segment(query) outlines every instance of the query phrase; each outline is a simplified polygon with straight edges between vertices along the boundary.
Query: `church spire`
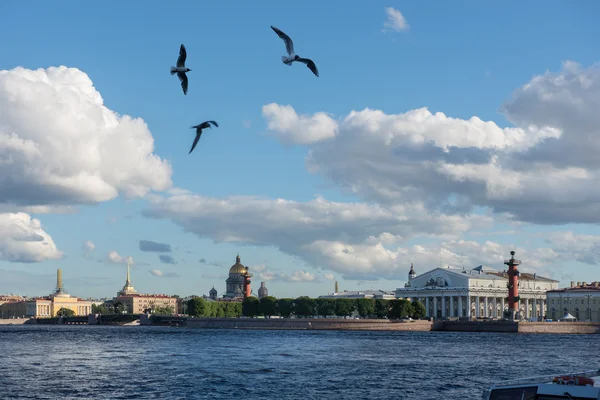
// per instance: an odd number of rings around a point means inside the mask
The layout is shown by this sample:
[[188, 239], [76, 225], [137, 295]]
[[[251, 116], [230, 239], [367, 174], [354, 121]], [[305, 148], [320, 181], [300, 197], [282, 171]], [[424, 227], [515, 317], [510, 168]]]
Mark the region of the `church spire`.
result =
[[126, 286], [130, 286], [130, 260], [128, 256], [127, 259], [127, 269], [126, 282]]

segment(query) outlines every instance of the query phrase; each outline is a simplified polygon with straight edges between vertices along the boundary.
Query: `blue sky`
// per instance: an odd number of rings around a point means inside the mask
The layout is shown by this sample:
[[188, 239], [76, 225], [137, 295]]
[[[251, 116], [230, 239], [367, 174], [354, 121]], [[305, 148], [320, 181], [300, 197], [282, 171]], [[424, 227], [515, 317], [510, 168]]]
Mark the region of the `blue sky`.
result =
[[[545, 105], [524, 93], [509, 105], [513, 92], [546, 73], [568, 75], [569, 82], [579, 82], [577, 76], [596, 78], [599, 28], [594, 17], [600, 10], [597, 2], [531, 2], [499, 5], [467, 2], [441, 2], [427, 6], [414, 2], [315, 2], [192, 2], [183, 6], [134, 1], [115, 6], [67, 1], [58, 5], [5, 2], [0, 5], [0, 70], [72, 67], [86, 73], [109, 110], [144, 120], [154, 140], [154, 154], [170, 163], [172, 186], [211, 199], [226, 199], [230, 196], [259, 196], [270, 201], [280, 198], [305, 204], [320, 196], [334, 205], [349, 202], [381, 206], [394, 218], [398, 207], [426, 201], [418, 223], [396, 223], [346, 222], [344, 212], [333, 218], [319, 243], [295, 238], [296, 225], [290, 223], [288, 235], [259, 222], [269, 207], [255, 209], [242, 199], [243, 216], [230, 211], [203, 216], [175, 212], [153, 196], [171, 197], [164, 189], [130, 200], [121, 191], [118, 197], [83, 205], [76, 199], [60, 204], [76, 206], [74, 214], [27, 212], [24, 197], [10, 211], [24, 211], [38, 220], [64, 256], [25, 263], [0, 244], [0, 292], [41, 295], [53, 290], [55, 269], [62, 268], [67, 290], [82, 297], [113, 296], [124, 283], [125, 265], [105, 261], [110, 250], [134, 258], [133, 283], [138, 291], [186, 295], [207, 293], [213, 285], [222, 293], [227, 272], [238, 251], [244, 263], [259, 272], [253, 283], [256, 290], [262, 277], [274, 296], [322, 295], [333, 289], [333, 280], [338, 280], [342, 289], [377, 288], [392, 290], [402, 285], [411, 262], [422, 272], [443, 263], [475, 266], [483, 262], [502, 269], [500, 261], [515, 246], [525, 252], [523, 268], [530, 266], [565, 283], [569, 280], [597, 280], [597, 220], [572, 213], [574, 209], [594, 211], [595, 189], [585, 196], [585, 205], [557, 198], [549, 186], [523, 189], [509, 201], [465, 184], [466, 171], [452, 172], [470, 209], [440, 212], [440, 184], [428, 188], [417, 167], [411, 177], [393, 174], [394, 185], [407, 186], [416, 178], [418, 191], [386, 196], [386, 190], [369, 190], [385, 186], [384, 173], [363, 176], [349, 166], [365, 162], [366, 143], [352, 148], [350, 138], [340, 146], [315, 140], [308, 144], [286, 142], [292, 135], [280, 108], [266, 118], [262, 107], [272, 103], [292, 107], [298, 115], [325, 114], [340, 127], [336, 139], [356, 128], [341, 126], [347, 114], [367, 108], [391, 115], [427, 107], [431, 113], [467, 121], [455, 128], [446, 123], [432, 129], [452, 136], [474, 116], [504, 127], [546, 124], [564, 129], [560, 140], [589, 133], [582, 122], [597, 118], [580, 106], [579, 123], [541, 115]], [[297, 54], [314, 59], [321, 73], [318, 79], [301, 63], [288, 68], [280, 62], [286, 47], [268, 26], [275, 25], [293, 38]], [[189, 92], [184, 97], [176, 77], [167, 73], [176, 60], [181, 42], [188, 50]], [[163, 264], [156, 253], [140, 251], [139, 240], [170, 244], [175, 264]], [[220, 127], [206, 131], [192, 155], [187, 155], [195, 133], [188, 127], [209, 119], [217, 120]], [[592, 85], [583, 92], [556, 89], [556, 80], [547, 79], [556, 94], [566, 98], [600, 99], [600, 91]], [[389, 6], [402, 12], [409, 29], [383, 31]], [[394, 255], [373, 255], [373, 236], [394, 230], [403, 238], [378, 243]], [[569, 189], [579, 194], [593, 186], [598, 165], [574, 165], [591, 175]], [[0, 113], [0, 133], [20, 132], [16, 117]], [[239, 238], [217, 243], [239, 227], [247, 239], [255, 231], [262, 245], [254, 246]], [[353, 246], [357, 262], [335, 256], [332, 237], [338, 247]], [[41, 118], [37, 111], [54, 100], [38, 97], [39, 105], [29, 104], [27, 118]], [[516, 167], [515, 155], [502, 153], [503, 169], [534, 170], [527, 166]], [[470, 221], [467, 228], [456, 228], [462, 221], [436, 223], [439, 213]], [[309, 173], [306, 158], [310, 149], [321, 171]], [[501, 175], [481, 175], [489, 188], [502, 181]], [[70, 124], [53, 113], [58, 129], [39, 134], [60, 134], [60, 124]], [[87, 258], [81, 246], [87, 239], [96, 245]], [[68, 148], [55, 149], [63, 160], [73, 157]], [[147, 211], [154, 203], [161, 218], [149, 218]], [[562, 66], [567, 60], [580, 64], [576, 72]], [[312, 128], [328, 136], [327, 127], [317, 122]], [[465, 128], [463, 136], [476, 143], [475, 133]], [[11, 154], [0, 142], [0, 159]], [[0, 185], [6, 185], [8, 173], [0, 173]], [[301, 133], [303, 120], [291, 120]], [[372, 149], [373, 163], [379, 162], [378, 150]], [[8, 85], [0, 95], [10, 100]], [[155, 276], [148, 270], [160, 270], [164, 276]], [[417, 214], [405, 209], [408, 220]], [[558, 159], [549, 163], [566, 168]], [[421, 167], [432, 160], [418, 159]], [[419, 126], [407, 130], [416, 136]], [[452, 253], [446, 260], [442, 247]], [[508, 103], [509, 112], [499, 112]], [[444, 234], [435, 231], [443, 224]], [[547, 93], [547, 86], [535, 93]]]

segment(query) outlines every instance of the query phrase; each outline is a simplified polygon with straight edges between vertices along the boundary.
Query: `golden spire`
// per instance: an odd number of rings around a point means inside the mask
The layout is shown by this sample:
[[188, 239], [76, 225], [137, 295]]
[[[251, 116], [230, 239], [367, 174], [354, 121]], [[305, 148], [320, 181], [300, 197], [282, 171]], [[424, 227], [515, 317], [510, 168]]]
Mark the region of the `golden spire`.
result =
[[126, 286], [130, 286], [130, 260], [128, 255], [127, 260], [127, 271], [126, 282]]

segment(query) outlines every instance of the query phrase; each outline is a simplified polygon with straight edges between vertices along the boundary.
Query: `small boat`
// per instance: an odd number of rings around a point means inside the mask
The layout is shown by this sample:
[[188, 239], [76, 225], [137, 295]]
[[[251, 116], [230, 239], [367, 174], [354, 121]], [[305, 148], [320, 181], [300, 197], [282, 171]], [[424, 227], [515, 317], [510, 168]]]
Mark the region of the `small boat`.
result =
[[579, 400], [586, 400], [591, 399], [600, 400], [600, 369], [589, 371], [557, 375], [517, 379], [496, 384], [483, 392], [482, 400], [552, 400], [558, 399]]

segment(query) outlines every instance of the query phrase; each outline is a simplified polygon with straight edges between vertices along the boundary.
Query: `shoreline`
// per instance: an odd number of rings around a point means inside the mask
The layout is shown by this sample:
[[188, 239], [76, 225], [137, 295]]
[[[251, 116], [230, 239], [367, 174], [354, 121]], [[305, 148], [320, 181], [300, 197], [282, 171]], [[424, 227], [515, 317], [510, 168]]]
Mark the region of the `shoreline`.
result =
[[[444, 332], [522, 333], [537, 334], [600, 334], [600, 323], [580, 322], [536, 322], [514, 321], [459, 321], [439, 320], [435, 321], [421, 320], [415, 320], [409, 321], [401, 320], [323, 318], [196, 318], [192, 317], [160, 316], [157, 320], [153, 320], [147, 316], [142, 314], [134, 321], [113, 322], [109, 325], [138, 326], [179, 326], [194, 329], [236, 329], [259, 330], [325, 330], [348, 331], [391, 331]], [[0, 319], [0, 326], [58, 324], [57, 320], [50, 319], [38, 321], [34, 318], [21, 318], [17, 319]], [[87, 323], [80, 320], [75, 324], [95, 324], [95, 318], [91, 315]], [[73, 324], [66, 320], [65, 325]], [[73, 317], [79, 319], [83, 317]]]

